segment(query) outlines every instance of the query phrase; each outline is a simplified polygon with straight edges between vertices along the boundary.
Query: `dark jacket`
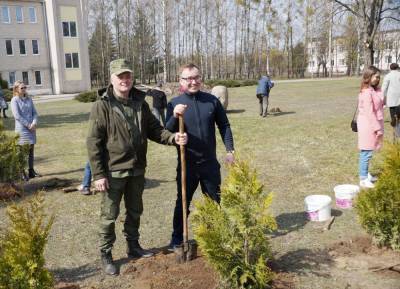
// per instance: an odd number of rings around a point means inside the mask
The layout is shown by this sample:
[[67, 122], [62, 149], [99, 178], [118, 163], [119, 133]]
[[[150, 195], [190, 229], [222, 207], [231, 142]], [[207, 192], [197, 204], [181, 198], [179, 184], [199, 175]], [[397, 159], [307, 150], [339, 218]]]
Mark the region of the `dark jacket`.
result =
[[138, 117], [139, 122], [140, 138], [139, 145], [133, 143], [132, 128], [126, 120], [124, 114], [119, 107], [118, 101], [113, 95], [113, 89], [111, 85], [98, 91], [99, 98], [93, 105], [89, 121], [89, 131], [87, 139], [87, 147], [92, 174], [95, 180], [108, 176], [110, 171], [116, 171], [128, 169], [144, 169], [146, 165], [147, 139], [164, 144], [174, 144], [174, 135], [161, 127], [159, 121], [154, 117], [149, 108], [148, 104], [144, 101], [145, 93], [133, 87], [130, 92], [129, 98], [133, 101], [133, 105]]
[[178, 104], [186, 104], [187, 108], [184, 114], [185, 131], [188, 135], [188, 142], [186, 146], [186, 161], [189, 163], [199, 163], [210, 160], [216, 160], [216, 146], [215, 125], [217, 125], [224, 143], [227, 151], [234, 151], [233, 137], [229, 122], [225, 111], [217, 98], [211, 94], [200, 91], [193, 95], [185, 93], [172, 99], [167, 107], [166, 128], [173, 132], [179, 131], [179, 120], [173, 116], [173, 109]]
[[269, 96], [269, 93], [271, 89], [274, 85], [274, 81], [273, 83], [267, 76], [262, 76], [258, 82], [258, 84], [256, 92], [257, 95], [264, 95]]
[[161, 109], [165, 109], [167, 106], [167, 99], [166, 95], [163, 91], [156, 89], [149, 89], [146, 94], [153, 97], [153, 108]]

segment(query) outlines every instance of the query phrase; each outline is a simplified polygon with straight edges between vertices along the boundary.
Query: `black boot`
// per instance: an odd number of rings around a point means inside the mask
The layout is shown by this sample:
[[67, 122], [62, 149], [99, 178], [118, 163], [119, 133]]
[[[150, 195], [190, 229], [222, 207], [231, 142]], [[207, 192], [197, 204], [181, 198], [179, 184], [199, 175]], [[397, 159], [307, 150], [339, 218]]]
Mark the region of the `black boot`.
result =
[[107, 252], [105, 252], [101, 251], [101, 259], [103, 267], [103, 270], [106, 274], [111, 275], [117, 275], [117, 268], [115, 265], [113, 260], [111, 251]]
[[37, 173], [34, 169], [29, 169], [29, 178], [41, 177], [41, 175]]
[[6, 114], [6, 109], [3, 109], [3, 116], [4, 118], [8, 118]]
[[140, 245], [137, 239], [134, 241], [127, 241], [127, 250], [128, 258], [146, 258], [150, 257], [154, 255], [154, 253], [148, 250], [144, 250]]

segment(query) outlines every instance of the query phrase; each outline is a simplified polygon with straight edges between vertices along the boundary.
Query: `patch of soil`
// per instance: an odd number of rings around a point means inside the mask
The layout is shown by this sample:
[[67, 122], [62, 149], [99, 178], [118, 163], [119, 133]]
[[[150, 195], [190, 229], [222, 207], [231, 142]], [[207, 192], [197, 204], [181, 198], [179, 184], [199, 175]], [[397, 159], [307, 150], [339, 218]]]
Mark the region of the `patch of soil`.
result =
[[[176, 262], [174, 254], [165, 254], [161, 253], [152, 258], [135, 260], [131, 262], [121, 275], [128, 275], [135, 280], [135, 288], [146, 289], [153, 289], [157, 288], [170, 289], [213, 289], [218, 288], [219, 282], [218, 274], [208, 265], [203, 257], [199, 257], [187, 263], [179, 264]], [[286, 289], [295, 288], [293, 284], [293, 277], [287, 273], [278, 273], [274, 282], [272, 288], [277, 289]]]
[[0, 199], [1, 201], [10, 200], [15, 198], [20, 197], [23, 195], [23, 189], [16, 185], [17, 184], [5, 183], [0, 183]]
[[[373, 244], [372, 239], [368, 236], [361, 236], [347, 241], [343, 241], [336, 243], [329, 248], [329, 254], [334, 261], [335, 266], [334, 270], [339, 271], [341, 276], [349, 276], [348, 281], [350, 285], [356, 284], [360, 284], [367, 281], [369, 285], [365, 285], [364, 288], [382, 288], [375, 282], [386, 282], [386, 288], [398, 288], [396, 284], [400, 284], [400, 253], [387, 248], [380, 248]], [[393, 287], [389, 285], [393, 283]]]

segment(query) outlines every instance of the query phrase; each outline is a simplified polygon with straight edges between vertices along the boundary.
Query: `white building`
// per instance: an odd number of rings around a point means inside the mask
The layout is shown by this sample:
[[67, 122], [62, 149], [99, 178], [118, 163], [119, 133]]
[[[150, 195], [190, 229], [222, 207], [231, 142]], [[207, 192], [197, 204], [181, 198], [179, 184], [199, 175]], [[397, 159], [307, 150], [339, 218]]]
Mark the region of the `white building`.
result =
[[[331, 59], [331, 64], [328, 63], [328, 43], [321, 44], [319, 39], [315, 39], [308, 44], [308, 50], [309, 60], [307, 70], [310, 73], [317, 74], [318, 72], [322, 74], [323, 65], [318, 66], [318, 64], [325, 61], [328, 73], [332, 69], [333, 75], [345, 75], [349, 70], [356, 71], [356, 67], [348, 68], [347, 61], [348, 51], [346, 51], [343, 37], [335, 37], [332, 42]], [[400, 30], [393, 30], [382, 32], [376, 36], [375, 42], [374, 63], [375, 66], [382, 70], [389, 70], [389, 65], [394, 62], [400, 62]], [[363, 67], [361, 64], [361, 71]]]
[[88, 50], [87, 25], [86, 12], [82, 0], [0, 0], [0, 72], [3, 79], [11, 85], [17, 80], [23, 80], [32, 94], [53, 94], [72, 93], [90, 90], [90, 76]]

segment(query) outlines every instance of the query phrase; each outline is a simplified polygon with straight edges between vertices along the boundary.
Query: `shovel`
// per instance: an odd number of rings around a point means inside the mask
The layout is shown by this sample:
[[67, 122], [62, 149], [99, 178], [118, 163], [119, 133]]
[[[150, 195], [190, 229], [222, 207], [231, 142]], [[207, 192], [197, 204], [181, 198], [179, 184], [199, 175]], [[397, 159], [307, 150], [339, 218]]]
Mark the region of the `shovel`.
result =
[[[197, 255], [197, 245], [194, 241], [189, 243], [188, 238], [188, 228], [187, 211], [186, 206], [187, 208], [186, 187], [186, 168], [185, 149], [185, 145], [180, 145], [181, 170], [181, 181], [182, 199], [183, 221], [183, 241], [182, 245], [176, 247], [175, 252], [177, 262], [180, 263], [186, 262], [194, 259]], [[179, 131], [182, 135], [184, 132], [184, 125], [183, 116], [179, 114]]]

